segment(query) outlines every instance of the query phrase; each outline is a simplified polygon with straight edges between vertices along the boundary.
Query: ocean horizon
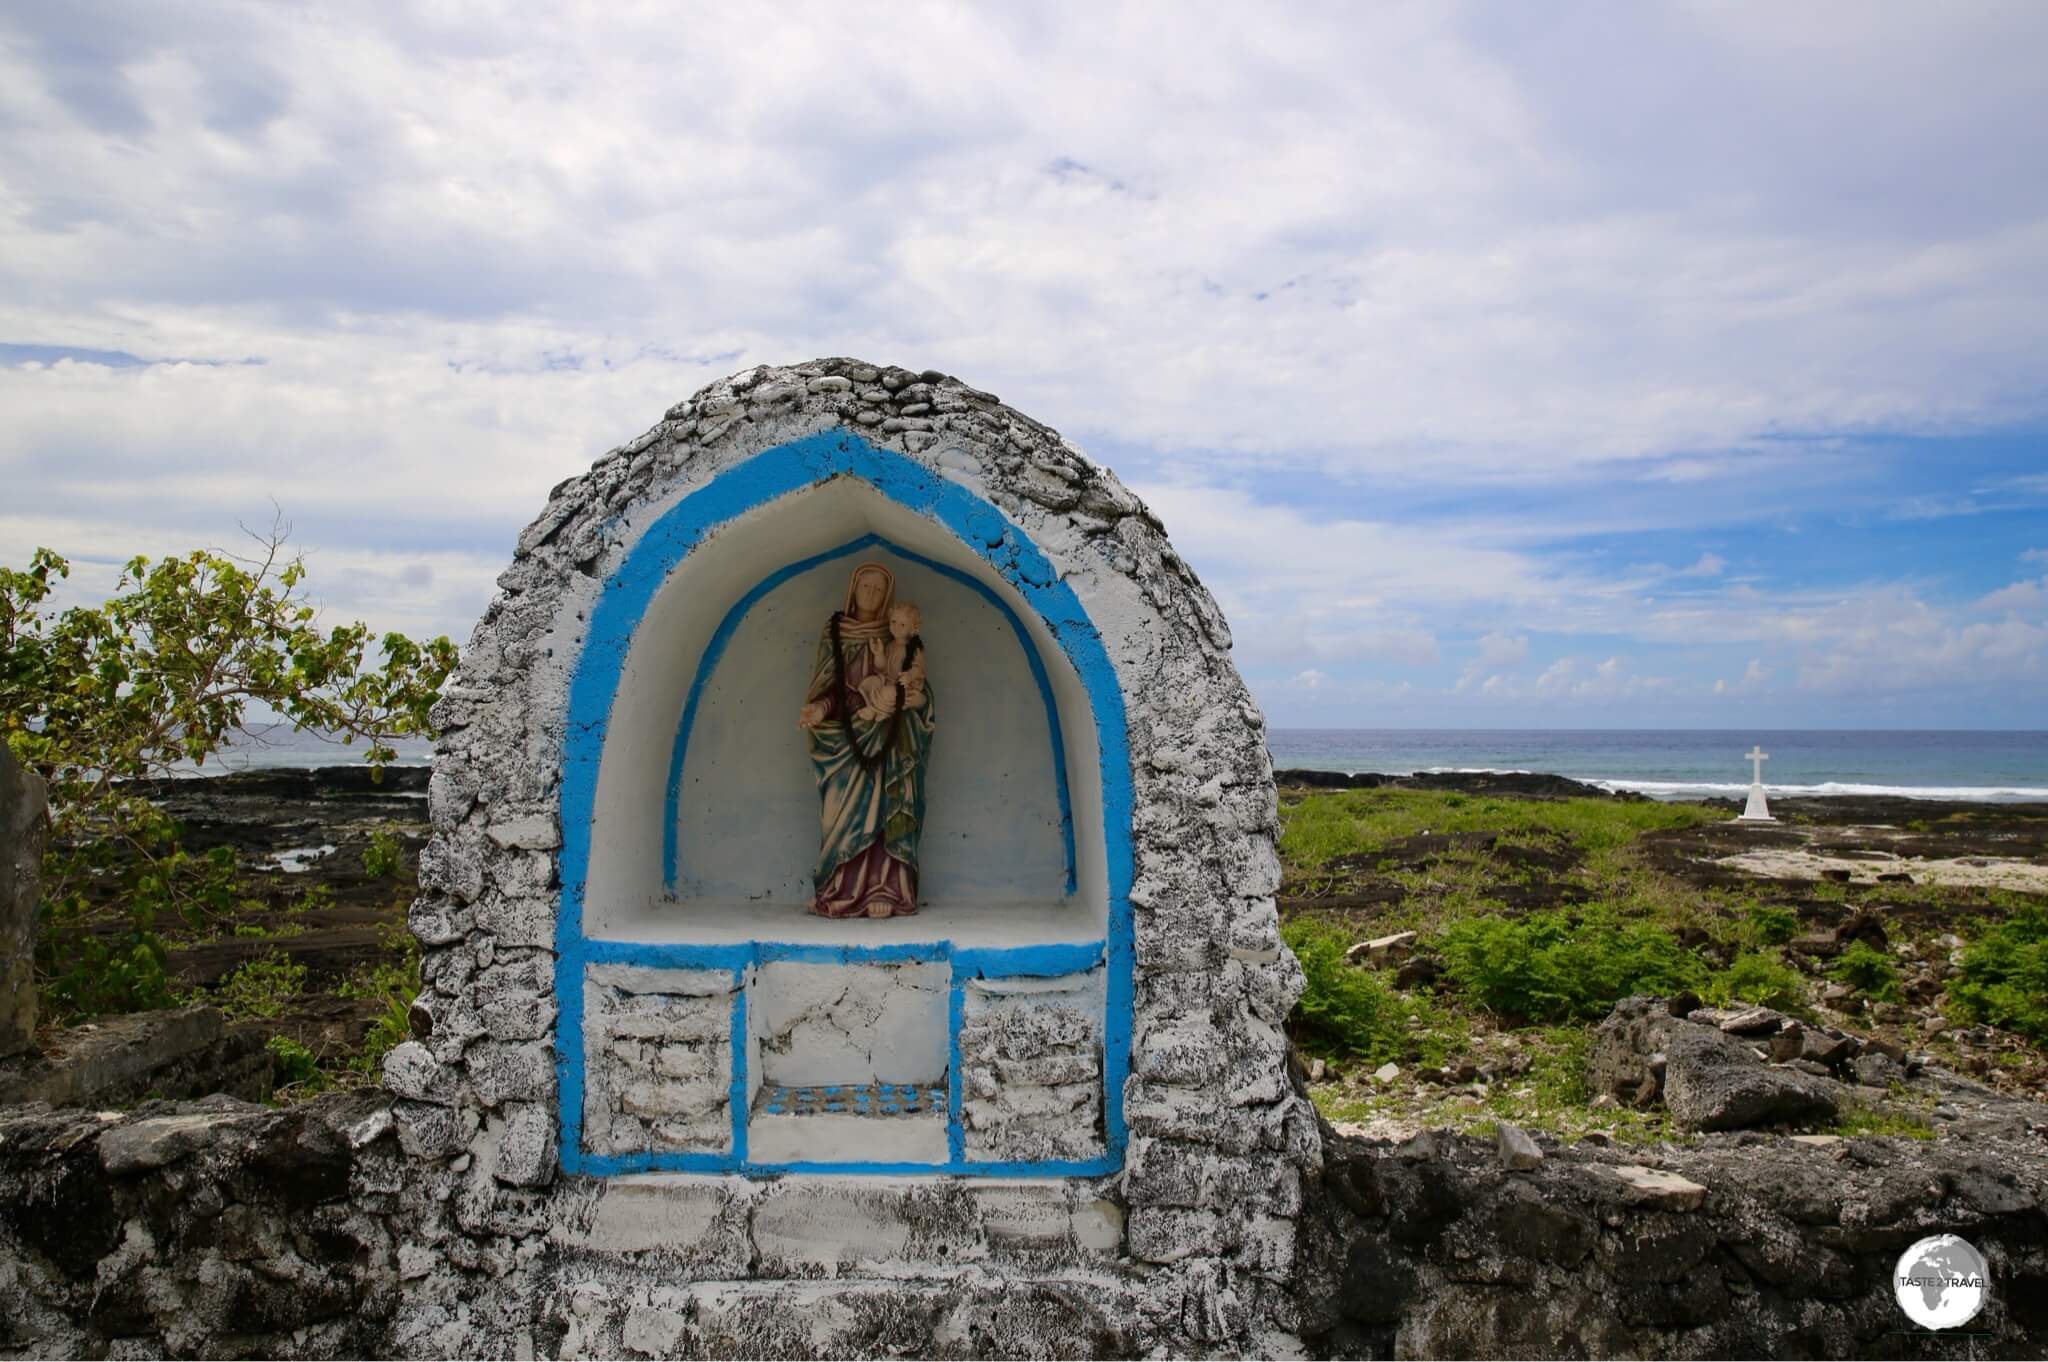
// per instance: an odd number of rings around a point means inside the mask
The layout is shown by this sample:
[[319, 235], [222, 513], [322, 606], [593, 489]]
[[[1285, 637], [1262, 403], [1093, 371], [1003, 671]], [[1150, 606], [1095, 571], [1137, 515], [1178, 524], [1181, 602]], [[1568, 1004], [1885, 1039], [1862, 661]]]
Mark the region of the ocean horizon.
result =
[[1741, 796], [1749, 789], [1751, 764], [1744, 755], [1757, 744], [1769, 755], [1762, 772], [1768, 796], [1878, 795], [1988, 802], [2048, 801], [2048, 730], [1999, 730], [1273, 729], [1267, 734], [1275, 767], [1404, 775], [1426, 772], [1537, 772], [1563, 776], [1607, 789], [1675, 800]]
[[[1748, 789], [1750, 764], [1742, 755], [1758, 744], [1770, 755], [1764, 767], [1765, 789], [1772, 796], [1880, 795], [1985, 802], [2048, 801], [2048, 730], [1354, 729], [1271, 728], [1267, 740], [1275, 767], [1395, 775], [1425, 772], [1535, 772], [1563, 776], [1613, 791], [1631, 791], [1670, 800], [1741, 796]], [[282, 727], [237, 744], [193, 775], [248, 769], [312, 767], [360, 762], [362, 749]], [[425, 765], [432, 757], [429, 743], [397, 742], [399, 765]]]

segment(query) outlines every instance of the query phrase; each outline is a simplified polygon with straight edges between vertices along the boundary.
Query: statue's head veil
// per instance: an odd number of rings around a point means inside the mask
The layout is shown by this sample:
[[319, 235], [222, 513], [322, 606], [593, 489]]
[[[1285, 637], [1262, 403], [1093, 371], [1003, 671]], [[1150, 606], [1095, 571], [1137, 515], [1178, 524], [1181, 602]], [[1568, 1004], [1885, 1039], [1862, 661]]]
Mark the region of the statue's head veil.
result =
[[884, 584], [884, 594], [878, 610], [878, 618], [885, 621], [894, 601], [895, 584], [893, 572], [881, 562], [871, 560], [857, 565], [849, 576], [843, 612], [849, 621], [854, 620], [856, 611], [855, 589], [862, 577], [872, 573], [880, 576]]

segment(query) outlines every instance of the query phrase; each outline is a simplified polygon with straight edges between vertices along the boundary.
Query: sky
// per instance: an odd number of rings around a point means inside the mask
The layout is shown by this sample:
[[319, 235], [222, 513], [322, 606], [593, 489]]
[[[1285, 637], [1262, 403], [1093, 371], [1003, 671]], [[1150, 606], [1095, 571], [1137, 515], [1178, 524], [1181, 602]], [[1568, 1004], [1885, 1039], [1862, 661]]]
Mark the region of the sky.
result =
[[19, 567], [39, 544], [73, 559], [72, 599], [104, 595], [128, 556], [236, 544], [282, 515], [328, 620], [464, 639], [547, 491], [711, 380], [749, 366], [840, 354], [953, 373], [1068, 434], [1148, 501], [1233, 623], [1237, 663], [1276, 727], [2048, 727], [2048, 80], [2048, 5], [1981, 3], [863, 6], [67, 4], [0, 7], [0, 562]]

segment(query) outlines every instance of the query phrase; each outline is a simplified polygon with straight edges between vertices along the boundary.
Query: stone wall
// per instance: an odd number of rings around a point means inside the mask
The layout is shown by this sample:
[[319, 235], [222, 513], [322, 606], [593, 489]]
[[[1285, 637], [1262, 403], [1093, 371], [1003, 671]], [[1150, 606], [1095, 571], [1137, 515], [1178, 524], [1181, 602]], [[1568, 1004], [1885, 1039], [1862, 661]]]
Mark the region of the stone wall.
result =
[[195, 1103], [150, 1103], [128, 1114], [36, 1107], [0, 1109], [0, 1354], [10, 1356], [132, 1357], [173, 1356], [371, 1357], [386, 1354], [408, 1261], [401, 1224], [414, 1182], [393, 1135], [388, 1099], [374, 1093], [279, 1111], [222, 1097]]
[[0, 1106], [34, 1103], [102, 1109], [131, 1106], [147, 1097], [177, 1100], [224, 1094], [252, 1102], [266, 1100], [272, 1093], [273, 1061], [267, 1047], [269, 1030], [260, 1020], [231, 1023], [213, 1006], [192, 1007], [97, 1018], [91, 1023], [54, 1032], [45, 1039], [45, 1049], [0, 1066]]
[[[1717, 1134], [1685, 1147], [1545, 1146], [1533, 1168], [1490, 1141], [1429, 1133], [1400, 1145], [1332, 1137], [1305, 1233], [1299, 1280], [1303, 1331], [1316, 1355], [1336, 1357], [2040, 1357], [2048, 1348], [2048, 1130], [2036, 1135], [1967, 1141]], [[1982, 1253], [1990, 1270], [1990, 1298], [1965, 1339], [1921, 1331], [1894, 1303], [1890, 1277], [1899, 1254], [1917, 1239], [1959, 1233]]]
[[21, 1053], [32, 1047], [36, 1016], [36, 998], [33, 961], [35, 918], [40, 892], [41, 861], [47, 836], [46, 789], [43, 779], [21, 767], [4, 741], [0, 741], [0, 1059]]
[[[544, 1194], [507, 1185], [489, 1164], [405, 1151], [389, 1094], [333, 1095], [285, 1112], [220, 1099], [113, 1112], [0, 1108], [0, 1356], [469, 1356], [479, 1329], [512, 1325], [532, 1353], [553, 1356], [1143, 1356], [1164, 1337], [1216, 1339], [1186, 1352], [1227, 1355], [1233, 1280], [1171, 1298], [1121, 1272], [1131, 1231], [1113, 1187], [1076, 1181], [929, 1180], [914, 1199], [832, 1178], [745, 1179], [684, 1175], [584, 1182]], [[2048, 1340], [2048, 1180], [2042, 1130], [1966, 1141], [1713, 1134], [1685, 1147], [1517, 1146], [1432, 1132], [1401, 1144], [1330, 1136], [1324, 1171], [1305, 1185], [1288, 1299], [1309, 1356], [1580, 1356], [2040, 1357]], [[1178, 1211], [1184, 1239], [1145, 1248], [1202, 1272], [1217, 1243], [1259, 1243], [1257, 1217], [1230, 1208], [1272, 1203], [1271, 1169], [1152, 1144], [1130, 1176]], [[1968, 1340], [1919, 1332], [1893, 1304], [1888, 1274], [1906, 1245], [1939, 1232], [1965, 1235], [1987, 1259], [1992, 1290]], [[442, 1291], [450, 1268], [486, 1281], [518, 1282], [541, 1261], [571, 1287], [499, 1315], [496, 1295]]]

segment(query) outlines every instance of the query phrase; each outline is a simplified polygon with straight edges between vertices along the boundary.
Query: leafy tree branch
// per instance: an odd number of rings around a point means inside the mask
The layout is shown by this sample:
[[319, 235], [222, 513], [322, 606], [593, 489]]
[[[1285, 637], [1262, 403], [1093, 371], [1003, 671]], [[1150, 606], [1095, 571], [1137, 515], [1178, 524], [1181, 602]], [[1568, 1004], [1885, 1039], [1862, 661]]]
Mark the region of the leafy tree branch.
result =
[[49, 549], [36, 549], [25, 571], [0, 567], [0, 733], [19, 759], [50, 782], [53, 833], [46, 865], [39, 963], [49, 1010], [61, 1016], [169, 1003], [157, 914], [174, 910], [194, 924], [232, 905], [236, 893], [232, 855], [190, 858], [178, 848], [175, 824], [129, 784], [205, 763], [246, 728], [253, 705], [277, 715], [294, 727], [366, 744], [365, 757], [377, 770], [396, 757], [393, 740], [432, 735], [427, 714], [457, 657], [445, 636], [424, 643], [393, 632], [376, 639], [361, 622], [324, 630], [305, 594], [305, 559], [285, 551], [287, 532], [281, 524], [258, 538], [258, 553], [247, 559], [208, 549], [156, 560], [140, 555], [126, 564], [113, 597], [97, 607], [45, 608], [71, 565]]

